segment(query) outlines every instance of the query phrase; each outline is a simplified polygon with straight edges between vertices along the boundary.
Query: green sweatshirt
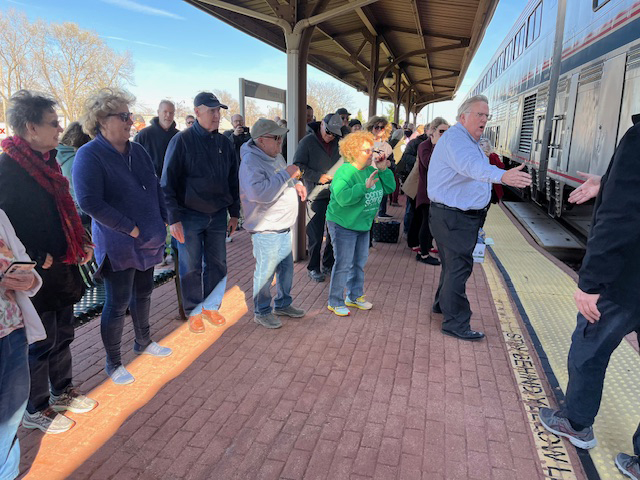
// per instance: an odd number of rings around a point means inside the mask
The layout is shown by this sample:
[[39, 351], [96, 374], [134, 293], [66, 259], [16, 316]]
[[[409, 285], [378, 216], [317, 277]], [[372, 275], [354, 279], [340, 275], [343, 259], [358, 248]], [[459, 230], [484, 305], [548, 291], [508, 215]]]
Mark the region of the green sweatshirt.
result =
[[388, 168], [378, 173], [379, 180], [372, 188], [367, 189], [365, 185], [367, 179], [375, 169], [372, 165], [360, 171], [350, 163], [344, 163], [336, 172], [331, 184], [331, 196], [326, 215], [326, 219], [348, 229], [358, 231], [367, 231], [371, 229], [373, 221], [379, 208], [383, 194], [390, 194], [395, 190], [396, 186], [393, 172]]

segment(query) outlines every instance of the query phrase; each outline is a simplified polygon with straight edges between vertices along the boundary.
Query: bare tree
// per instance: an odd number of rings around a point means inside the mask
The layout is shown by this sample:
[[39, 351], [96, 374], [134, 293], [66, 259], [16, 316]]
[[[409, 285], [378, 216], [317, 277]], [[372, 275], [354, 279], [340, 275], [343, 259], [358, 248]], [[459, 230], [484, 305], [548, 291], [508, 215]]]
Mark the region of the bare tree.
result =
[[44, 88], [58, 100], [60, 109], [65, 117], [71, 121], [79, 118], [87, 98], [95, 90], [106, 87], [121, 88], [127, 83], [132, 83], [133, 64], [129, 53], [119, 54], [107, 46], [98, 35], [90, 31], [81, 29], [76, 23], [64, 23], [62, 24], [51, 24], [40, 37], [43, 47], [35, 50], [33, 56], [39, 76]]
[[21, 89], [37, 89], [39, 86], [37, 82], [37, 74], [33, 64], [30, 60], [33, 56], [34, 40], [39, 34], [36, 27], [40, 28], [41, 24], [31, 24], [25, 14], [12, 9], [5, 13], [0, 12], [0, 99], [2, 103], [2, 118], [4, 122], [8, 99], [16, 92]]
[[258, 102], [251, 98], [245, 98], [245, 125], [251, 127], [259, 118], [267, 116], [261, 111]]
[[267, 118], [271, 119], [273, 120], [276, 116], [282, 118], [280, 119], [284, 118], [284, 115], [281, 106], [274, 107], [276, 106], [269, 106], [268, 109], [267, 114]]
[[230, 121], [231, 117], [235, 114], [240, 114], [239, 101], [229, 92], [225, 90], [216, 89], [212, 91], [218, 98], [221, 103], [228, 106], [228, 109], [221, 109], [222, 117]]
[[353, 100], [351, 92], [345, 86], [331, 82], [322, 82], [310, 80], [307, 87], [307, 102], [314, 110], [314, 114], [318, 120], [322, 119], [325, 115], [335, 112], [339, 108], [343, 107], [349, 109], [351, 108]]

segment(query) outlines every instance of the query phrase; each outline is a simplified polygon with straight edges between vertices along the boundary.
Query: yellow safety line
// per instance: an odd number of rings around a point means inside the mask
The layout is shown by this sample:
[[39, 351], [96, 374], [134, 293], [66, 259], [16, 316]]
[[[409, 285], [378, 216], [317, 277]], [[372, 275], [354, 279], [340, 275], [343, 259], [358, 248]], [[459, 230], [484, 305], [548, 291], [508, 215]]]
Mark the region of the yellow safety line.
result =
[[561, 480], [576, 479], [571, 460], [562, 440], [557, 436], [546, 431], [540, 424], [538, 420], [538, 411], [540, 407], [550, 407], [549, 400], [513, 309], [507, 292], [502, 283], [493, 259], [487, 258], [483, 265], [500, 323], [501, 328], [507, 347], [507, 351], [525, 410], [543, 472], [545, 478]]
[[205, 320], [205, 334], [192, 334], [185, 323], [161, 340], [162, 345], [172, 348], [174, 354], [165, 358], [152, 358], [142, 355], [129, 364], [127, 368], [135, 378], [135, 382], [129, 385], [119, 386], [108, 380], [90, 392], [89, 396], [99, 402], [99, 406], [91, 412], [83, 414], [65, 414], [77, 422], [71, 430], [62, 434], [54, 435], [44, 435], [36, 457], [26, 478], [30, 480], [55, 480], [67, 478], [116, 433], [126, 419], [144, 405], [166, 384], [179, 375], [219, 338], [225, 330], [236, 323], [247, 311], [244, 292], [237, 286], [233, 286], [224, 296], [222, 307], [220, 311], [227, 321], [223, 328], [215, 328]]
[[[576, 320], [577, 311], [573, 298], [577, 285], [573, 279], [526, 241], [522, 234], [502, 210], [494, 207], [489, 212], [485, 228], [488, 237], [493, 237], [495, 244], [492, 249], [509, 275], [526, 314], [541, 343], [560, 386], [565, 392], [568, 380], [567, 357]], [[607, 371], [601, 408], [594, 425], [595, 434], [600, 445], [590, 451], [590, 455], [602, 479], [623, 478], [614, 465], [614, 457], [620, 452], [632, 453], [632, 438], [640, 417], [640, 404], [638, 397], [640, 382], [640, 356], [627, 341], [623, 341], [612, 357]]]

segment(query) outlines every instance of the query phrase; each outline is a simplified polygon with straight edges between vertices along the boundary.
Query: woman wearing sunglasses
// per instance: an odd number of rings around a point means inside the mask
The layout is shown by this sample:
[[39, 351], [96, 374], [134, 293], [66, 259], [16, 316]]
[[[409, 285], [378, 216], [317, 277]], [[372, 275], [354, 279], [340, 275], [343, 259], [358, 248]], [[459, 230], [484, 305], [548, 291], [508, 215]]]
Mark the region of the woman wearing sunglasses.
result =
[[416, 210], [412, 224], [409, 233], [409, 242], [415, 243], [416, 236], [420, 247], [420, 251], [416, 253], [416, 261], [431, 265], [440, 265], [440, 261], [429, 253], [432, 249], [433, 237], [430, 230], [428, 218], [429, 218], [430, 201], [427, 195], [427, 176], [432, 153], [437, 143], [450, 126], [446, 120], [441, 117], [437, 117], [431, 122], [430, 127], [433, 132], [429, 138], [420, 144], [418, 151], [419, 171], [418, 188], [415, 200], [416, 204]]
[[[384, 156], [374, 157], [374, 136], [368, 132], [361, 131], [349, 134], [339, 144], [340, 153], [344, 163], [336, 172], [331, 185], [331, 196], [327, 210], [327, 222], [333, 243], [335, 262], [331, 275], [328, 309], [339, 316], [346, 316], [350, 314], [349, 306], [365, 310], [371, 309], [373, 305], [364, 299], [364, 267], [368, 258], [370, 230], [383, 196], [392, 192], [395, 188], [395, 180]], [[347, 290], [345, 299], [344, 292], [345, 286]], [[374, 158], [378, 160], [373, 166]]]
[[95, 253], [99, 268], [97, 273], [104, 281], [106, 296], [101, 322], [101, 334], [106, 352], [106, 372], [116, 384], [131, 384], [135, 379], [122, 364], [120, 349], [126, 309], [130, 306], [135, 336], [134, 353], [163, 357], [172, 354], [171, 349], [159, 345], [151, 340], [149, 324], [150, 299], [153, 288], [154, 266], [161, 262], [165, 243], [167, 215], [163, 194], [150, 157], [140, 144], [129, 141], [129, 133], [133, 122], [129, 107], [135, 100], [130, 94], [119, 90], [103, 89], [88, 100], [82, 120], [83, 129], [94, 139], [78, 150], [73, 168], [73, 178], [78, 204], [93, 219], [92, 230], [96, 247]]

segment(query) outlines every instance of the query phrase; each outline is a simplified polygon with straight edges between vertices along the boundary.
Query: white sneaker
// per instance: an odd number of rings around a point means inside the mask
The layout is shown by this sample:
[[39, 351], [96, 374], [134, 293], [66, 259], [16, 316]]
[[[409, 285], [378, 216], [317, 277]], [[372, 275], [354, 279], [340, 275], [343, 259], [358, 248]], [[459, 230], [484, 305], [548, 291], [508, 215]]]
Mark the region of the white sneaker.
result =
[[25, 411], [22, 422], [23, 427], [30, 429], [38, 429], [47, 434], [57, 434], [66, 432], [74, 426], [76, 422], [55, 411], [49, 407], [44, 410], [30, 414], [29, 412]]

